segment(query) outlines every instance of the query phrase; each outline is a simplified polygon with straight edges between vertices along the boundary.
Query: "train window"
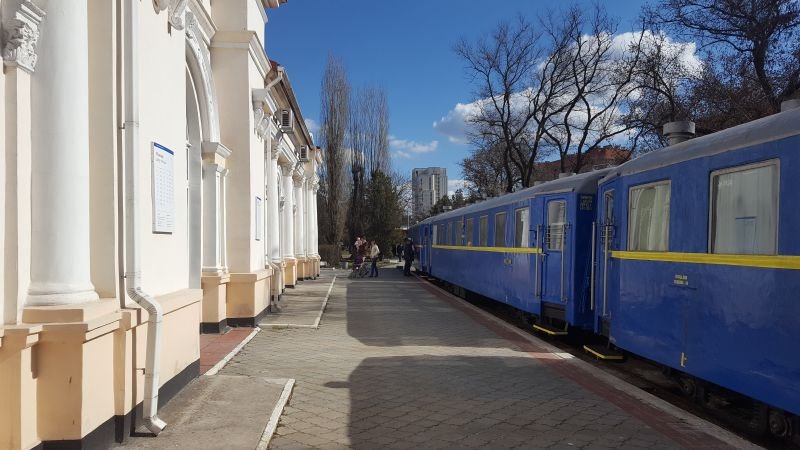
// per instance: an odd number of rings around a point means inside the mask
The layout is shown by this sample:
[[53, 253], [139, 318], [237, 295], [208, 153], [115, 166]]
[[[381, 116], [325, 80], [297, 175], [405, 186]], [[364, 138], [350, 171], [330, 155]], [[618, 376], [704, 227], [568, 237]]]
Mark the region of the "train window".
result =
[[481, 216], [479, 219], [479, 246], [485, 247], [488, 246], [488, 216]]
[[448, 243], [451, 245], [455, 245], [456, 240], [455, 239], [455, 229], [454, 222], [450, 222], [448, 225]]
[[464, 243], [463, 219], [461, 219], [456, 222], [456, 233], [455, 231], [456, 239], [456, 245], [463, 245]]
[[776, 161], [745, 166], [712, 173], [711, 178], [710, 245], [711, 253], [736, 254], [775, 254], [777, 245], [778, 177], [778, 165]]
[[670, 190], [671, 186], [670, 181], [666, 181], [631, 188], [629, 198], [628, 251], [668, 251], [669, 232]]
[[464, 245], [469, 246], [473, 246], [473, 241], [474, 237], [473, 232], [473, 227], [474, 219], [470, 218], [466, 220], [465, 242]]
[[557, 201], [552, 201], [548, 203], [547, 227], [546, 241], [548, 250], [559, 251], [563, 251], [564, 241], [564, 233], [566, 221], [566, 202], [562, 200]]
[[525, 248], [529, 246], [529, 232], [530, 228], [529, 213], [529, 208], [520, 208], [515, 211], [515, 247], [521, 248]]
[[494, 242], [495, 247], [505, 247], [506, 213], [498, 213], [495, 217]]

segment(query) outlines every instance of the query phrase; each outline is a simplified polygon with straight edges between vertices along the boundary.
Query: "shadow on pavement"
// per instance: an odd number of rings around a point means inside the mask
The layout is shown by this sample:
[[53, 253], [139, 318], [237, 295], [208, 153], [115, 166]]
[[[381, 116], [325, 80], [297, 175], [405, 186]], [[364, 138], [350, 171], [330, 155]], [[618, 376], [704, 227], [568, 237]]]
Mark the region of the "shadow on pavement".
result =
[[378, 278], [343, 280], [346, 284], [346, 321], [348, 334], [369, 346], [431, 346], [509, 348], [508, 342], [486, 328], [477, 324], [465, 314], [433, 295], [414, 277], [404, 277], [400, 269], [382, 269]]
[[[351, 400], [350, 420], [348, 432], [352, 448], [523, 448], [565, 447], [615, 448], [628, 445], [664, 448], [675, 446], [651, 429], [610, 404], [579, 388], [536, 361], [524, 357], [416, 356], [365, 359], [350, 376], [348, 382]], [[342, 387], [332, 383], [331, 387]]]

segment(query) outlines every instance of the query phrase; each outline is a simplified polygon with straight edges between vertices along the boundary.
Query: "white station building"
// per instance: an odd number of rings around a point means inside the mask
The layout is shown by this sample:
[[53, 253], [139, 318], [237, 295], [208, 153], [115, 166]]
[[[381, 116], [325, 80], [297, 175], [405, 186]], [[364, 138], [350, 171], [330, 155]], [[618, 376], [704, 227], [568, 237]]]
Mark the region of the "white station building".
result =
[[156, 433], [162, 425], [155, 410], [199, 374], [199, 332], [220, 333], [230, 326], [254, 326], [288, 287], [319, 274], [316, 198], [321, 153], [305, 125], [285, 69], [265, 55], [264, 32], [268, 11], [287, 0], [0, 0], [4, 70], [0, 78], [0, 136], [5, 144], [0, 166], [2, 256], [0, 267], [0, 449], [103, 447], [130, 434], [133, 425], [143, 424]]

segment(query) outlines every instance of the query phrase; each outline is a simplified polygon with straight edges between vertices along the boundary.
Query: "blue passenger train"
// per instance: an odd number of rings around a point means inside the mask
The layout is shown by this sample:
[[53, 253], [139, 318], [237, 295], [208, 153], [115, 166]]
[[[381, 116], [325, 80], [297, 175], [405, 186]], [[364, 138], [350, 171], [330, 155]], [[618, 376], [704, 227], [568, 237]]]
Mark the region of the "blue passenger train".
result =
[[572, 327], [604, 336], [618, 348], [656, 362], [673, 371], [686, 392], [720, 387], [758, 400], [764, 425], [775, 435], [787, 435], [800, 424], [800, 270], [800, 176], [800, 107], [752, 122], [651, 152], [617, 167], [559, 179], [432, 217], [412, 227], [411, 236], [419, 248], [416, 271], [535, 315], [537, 328], [550, 334], [564, 334]]

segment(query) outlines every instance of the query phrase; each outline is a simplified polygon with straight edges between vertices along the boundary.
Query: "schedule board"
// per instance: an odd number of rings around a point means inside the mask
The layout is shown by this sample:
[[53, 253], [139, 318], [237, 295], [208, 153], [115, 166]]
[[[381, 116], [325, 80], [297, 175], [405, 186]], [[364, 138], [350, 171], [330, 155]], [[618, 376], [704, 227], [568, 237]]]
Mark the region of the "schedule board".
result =
[[175, 208], [174, 197], [174, 155], [173, 151], [157, 143], [153, 142], [152, 147], [152, 171], [151, 176], [152, 180], [153, 228], [153, 233], [174, 233], [174, 212]]

